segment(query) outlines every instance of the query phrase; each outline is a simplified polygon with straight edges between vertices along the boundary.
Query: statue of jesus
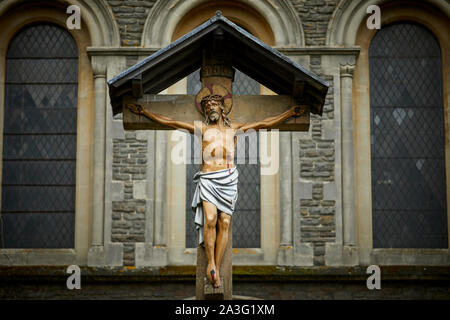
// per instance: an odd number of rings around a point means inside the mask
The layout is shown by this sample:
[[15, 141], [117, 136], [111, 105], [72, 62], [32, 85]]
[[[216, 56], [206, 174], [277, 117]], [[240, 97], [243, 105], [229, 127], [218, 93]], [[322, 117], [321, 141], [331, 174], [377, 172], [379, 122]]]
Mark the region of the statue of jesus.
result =
[[196, 188], [192, 203], [192, 208], [195, 212], [195, 221], [199, 234], [199, 244], [204, 245], [207, 259], [206, 276], [214, 288], [220, 287], [220, 269], [222, 260], [228, 240], [228, 231], [238, 196], [237, 186], [238, 172], [234, 163], [234, 156], [236, 148], [237, 135], [251, 129], [256, 130], [274, 127], [292, 116], [297, 117], [304, 113], [305, 108], [300, 106], [293, 106], [281, 114], [251, 123], [231, 123], [227, 116], [232, 106], [232, 96], [225, 87], [215, 84], [202, 88], [196, 96], [196, 105], [198, 109], [205, 117], [205, 122], [183, 122], [150, 112], [138, 104], [128, 104], [127, 107], [134, 113], [145, 116], [161, 124], [177, 129], [184, 129], [192, 133], [201, 132], [202, 160], [201, 170], [194, 175], [194, 181]]

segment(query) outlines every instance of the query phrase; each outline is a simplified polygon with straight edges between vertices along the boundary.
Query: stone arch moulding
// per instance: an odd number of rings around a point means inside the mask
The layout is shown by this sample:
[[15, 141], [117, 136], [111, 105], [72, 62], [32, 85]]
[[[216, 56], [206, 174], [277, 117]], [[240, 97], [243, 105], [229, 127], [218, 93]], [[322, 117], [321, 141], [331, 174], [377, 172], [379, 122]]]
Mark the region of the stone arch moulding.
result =
[[[109, 47], [120, 47], [120, 36], [118, 27], [110, 8], [106, 5], [104, 0], [99, 0], [95, 1], [89, 0], [58, 0], [56, 1], [43, 1], [43, 4], [56, 5], [76, 5], [80, 7], [81, 15], [81, 19], [88, 29], [91, 40], [91, 45], [98, 47], [106, 46]], [[13, 0], [8, 0], [0, 2], [0, 17], [10, 9], [16, 5], [24, 3], [23, 1]]]
[[[357, 32], [364, 19], [368, 17], [366, 10], [369, 5], [378, 5], [380, 6], [386, 3], [400, 5], [404, 3], [405, 6], [411, 5], [411, 1], [396, 1], [374, 0], [355, 1], [349, 0], [341, 0], [335, 10], [328, 26], [326, 38], [326, 46], [351, 46], [355, 45]], [[448, 1], [436, 0], [428, 0], [427, 3], [433, 5], [441, 10], [445, 15], [450, 16], [450, 4]], [[381, 10], [381, 16], [383, 16], [383, 10]]]
[[[222, 1], [228, 6], [233, 3], [246, 5], [256, 10], [264, 18], [271, 28], [273, 32], [275, 40], [274, 45], [276, 47], [296, 48], [304, 46], [304, 35], [302, 26], [298, 16], [290, 1], [284, 0], [263, 0], [259, 1], [243, 0], [238, 1]], [[179, 21], [189, 12], [193, 9], [208, 2], [208, 0], [194, 0], [188, 1], [158, 0], [152, 9], [145, 23], [141, 41], [142, 47], [153, 48], [159, 48], [164, 47], [172, 42], [172, 36]]]

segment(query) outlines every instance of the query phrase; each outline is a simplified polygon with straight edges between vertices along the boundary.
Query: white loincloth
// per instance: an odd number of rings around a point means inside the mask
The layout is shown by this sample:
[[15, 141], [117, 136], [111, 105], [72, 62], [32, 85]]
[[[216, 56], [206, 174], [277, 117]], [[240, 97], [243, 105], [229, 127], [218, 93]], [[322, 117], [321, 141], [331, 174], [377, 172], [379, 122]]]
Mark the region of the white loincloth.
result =
[[193, 178], [193, 182], [196, 183], [196, 187], [191, 206], [195, 214], [194, 222], [195, 222], [197, 231], [199, 232], [199, 244], [203, 244], [203, 235], [204, 217], [202, 201], [206, 201], [216, 206], [219, 214], [219, 212], [223, 212], [231, 216], [235, 209], [235, 205], [238, 198], [237, 186], [238, 180], [238, 172], [235, 166], [232, 168], [211, 172], [197, 172]]

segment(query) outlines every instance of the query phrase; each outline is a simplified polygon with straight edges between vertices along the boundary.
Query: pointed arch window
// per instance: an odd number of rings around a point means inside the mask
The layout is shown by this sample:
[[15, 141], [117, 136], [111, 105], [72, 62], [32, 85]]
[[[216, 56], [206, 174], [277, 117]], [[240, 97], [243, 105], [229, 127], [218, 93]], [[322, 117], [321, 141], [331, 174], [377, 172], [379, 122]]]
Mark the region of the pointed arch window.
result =
[[373, 248], [448, 248], [447, 221], [444, 118], [441, 50], [438, 42], [430, 31], [421, 25], [410, 22], [401, 22], [382, 27], [372, 40], [369, 48], [370, 88], [372, 200]]
[[75, 212], [75, 180], [77, 120], [78, 72], [78, 49], [75, 41], [65, 29], [51, 23], [39, 23], [24, 28], [15, 35], [10, 44], [6, 55], [5, 100], [3, 135], [1, 205], [0, 219], [1, 247], [6, 248], [74, 248]]

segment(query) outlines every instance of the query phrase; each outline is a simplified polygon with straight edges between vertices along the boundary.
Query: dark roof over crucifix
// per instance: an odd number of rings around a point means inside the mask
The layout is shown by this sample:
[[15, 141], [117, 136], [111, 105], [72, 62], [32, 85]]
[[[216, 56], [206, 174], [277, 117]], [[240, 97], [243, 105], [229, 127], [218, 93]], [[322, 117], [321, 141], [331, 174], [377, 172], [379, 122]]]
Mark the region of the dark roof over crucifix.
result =
[[220, 34], [225, 46], [232, 52], [231, 65], [278, 94], [290, 95], [300, 104], [308, 105], [312, 113], [321, 115], [325, 98], [329, 84], [310, 71], [264, 43], [223, 16], [219, 12], [206, 22], [164, 48], [151, 55], [108, 81], [109, 91], [114, 115], [122, 111], [122, 96], [131, 95], [136, 88], [146, 94], [157, 94], [201, 67], [202, 59], [202, 49], [212, 38], [213, 34]]

